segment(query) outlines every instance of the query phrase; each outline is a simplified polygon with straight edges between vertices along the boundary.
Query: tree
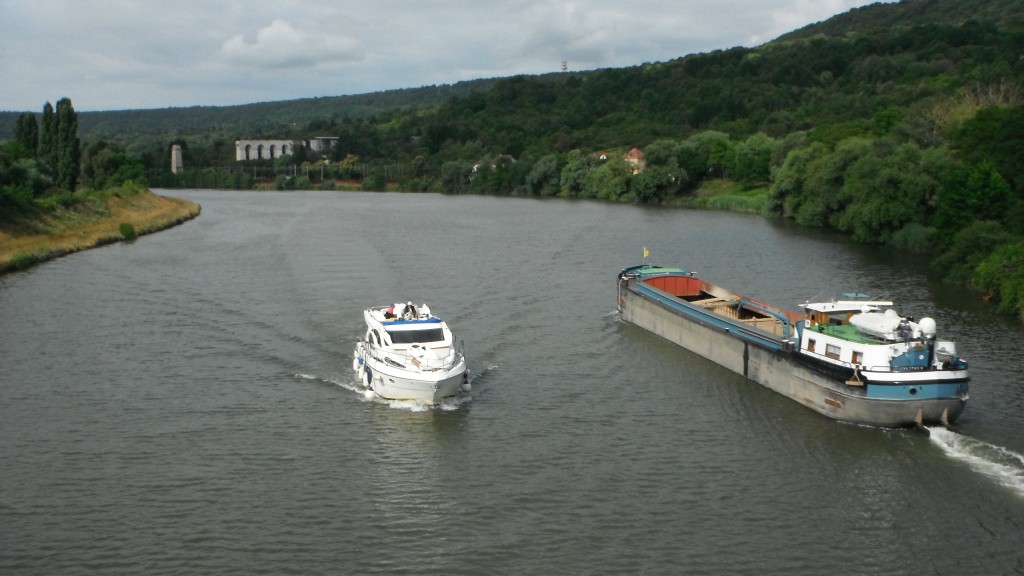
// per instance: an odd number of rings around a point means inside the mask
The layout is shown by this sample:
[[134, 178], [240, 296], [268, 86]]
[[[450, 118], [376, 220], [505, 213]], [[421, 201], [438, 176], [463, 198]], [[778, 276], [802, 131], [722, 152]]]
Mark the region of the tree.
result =
[[757, 133], [736, 145], [735, 152], [734, 166], [731, 175], [733, 179], [747, 186], [760, 185], [768, 183], [770, 179], [771, 163], [775, 150], [779, 147], [779, 142], [762, 133]]
[[937, 194], [938, 182], [932, 175], [921, 170], [921, 150], [913, 143], [902, 144], [890, 152], [884, 140], [880, 140], [881, 146], [875, 146], [871, 154], [862, 157], [848, 167], [844, 175], [841, 195], [847, 205], [832, 220], [835, 227], [845, 232], [850, 232], [853, 240], [866, 243], [886, 243], [890, 241], [892, 234], [909, 224], [921, 224], [928, 214], [928, 199]]
[[976, 267], [972, 282], [975, 286], [999, 295], [999, 310], [1009, 313], [1015, 312], [1024, 320], [1024, 241], [1017, 241], [1012, 243], [1006, 243], [995, 250]]
[[80, 143], [77, 133], [78, 124], [77, 115], [69, 98], [62, 98], [57, 104], [55, 126], [56, 165], [56, 181], [57, 185], [69, 191], [74, 191], [78, 181], [80, 165]]
[[1012, 198], [1009, 186], [991, 164], [986, 161], [967, 163], [955, 171], [945, 182], [942, 190], [938, 197], [934, 220], [934, 224], [943, 240], [950, 241], [956, 233], [977, 220], [1001, 221], [1007, 216]]
[[58, 157], [57, 141], [56, 120], [53, 106], [47, 101], [43, 108], [41, 133], [38, 151], [38, 157], [41, 162], [52, 170], [56, 168]]
[[15, 127], [14, 140], [22, 145], [29, 154], [33, 158], [37, 155], [39, 147], [39, 128], [34, 114], [26, 112], [18, 117]]
[[442, 166], [442, 171], [441, 180], [445, 192], [456, 194], [462, 194], [468, 191], [472, 174], [472, 165], [461, 162], [445, 162]]
[[84, 148], [81, 164], [81, 179], [83, 184], [95, 189], [101, 189], [119, 186], [130, 180], [139, 184], [146, 184], [146, 171], [140, 159], [127, 155], [121, 146], [102, 140], [91, 143]]
[[[715, 131], [706, 131], [693, 135], [689, 140], [694, 144], [699, 155], [707, 169], [707, 176], [714, 177], [728, 177], [727, 170], [732, 165], [735, 151], [733, 145], [730, 141], [727, 133]], [[699, 180], [705, 175], [691, 175]]]
[[571, 198], [583, 196], [585, 191], [587, 175], [593, 167], [594, 163], [592, 156], [579, 150], [571, 150], [567, 156], [566, 163], [561, 172], [560, 183], [560, 195]]
[[603, 200], [615, 201], [632, 199], [628, 195], [630, 182], [632, 177], [633, 166], [622, 157], [614, 155], [589, 173], [586, 182], [587, 196]]
[[982, 109], [952, 134], [952, 145], [964, 159], [975, 162], [988, 161], [1002, 176], [1016, 193], [1017, 197], [1024, 199], [1024, 104], [1012, 108], [1000, 107], [991, 107]]
[[559, 168], [557, 156], [552, 153], [541, 158], [533, 167], [527, 175], [526, 180], [528, 190], [531, 194], [541, 196], [553, 196], [557, 194], [559, 189]]
[[699, 182], [708, 171], [707, 157], [702, 153], [695, 142], [691, 139], [679, 143], [677, 154], [677, 163], [681, 170], [685, 172], [693, 183]]
[[53, 185], [52, 181], [39, 164], [36, 159], [28, 156], [24, 148], [20, 143], [13, 141], [0, 146], [0, 216], [2, 216], [5, 207], [11, 207], [17, 209], [31, 205], [33, 198], [38, 196]]

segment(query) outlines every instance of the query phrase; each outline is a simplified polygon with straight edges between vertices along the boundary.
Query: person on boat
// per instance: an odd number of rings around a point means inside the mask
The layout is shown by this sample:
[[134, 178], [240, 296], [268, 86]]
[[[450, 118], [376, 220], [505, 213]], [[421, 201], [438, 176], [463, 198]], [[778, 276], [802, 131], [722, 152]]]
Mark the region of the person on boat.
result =
[[396, 318], [395, 309], [395, 305], [393, 304], [386, 309], [384, 313], [384, 319], [392, 319]]
[[417, 318], [417, 312], [415, 307], [410, 301], [406, 304], [402, 315], [403, 319], [410, 320]]

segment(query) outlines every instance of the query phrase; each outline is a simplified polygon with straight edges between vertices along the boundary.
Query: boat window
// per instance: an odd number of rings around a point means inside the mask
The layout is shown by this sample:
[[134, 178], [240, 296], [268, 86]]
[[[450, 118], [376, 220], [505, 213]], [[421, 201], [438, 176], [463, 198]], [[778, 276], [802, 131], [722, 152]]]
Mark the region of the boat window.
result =
[[816, 340], [814, 339], [808, 339], [807, 351], [814, 352], [816, 351]]
[[838, 360], [840, 355], [840, 347], [832, 344], [827, 344], [826, 349], [825, 355], [830, 358]]
[[852, 351], [852, 358], [851, 362], [854, 364], [863, 364], [863, 352], [857, 351]]
[[387, 331], [393, 344], [402, 344], [440, 342], [444, 340], [444, 334], [442, 328], [432, 328], [428, 329], [392, 331]]

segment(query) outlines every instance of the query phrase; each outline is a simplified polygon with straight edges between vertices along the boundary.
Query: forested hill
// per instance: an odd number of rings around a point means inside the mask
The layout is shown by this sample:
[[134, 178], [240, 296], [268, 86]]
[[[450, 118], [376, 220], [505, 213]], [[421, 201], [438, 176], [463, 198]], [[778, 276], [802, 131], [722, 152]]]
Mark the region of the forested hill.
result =
[[845, 36], [849, 34], [871, 34], [920, 26], [943, 26], [960, 25], [972, 21], [994, 24], [1000, 27], [1021, 27], [1022, 8], [1020, 0], [994, 0], [976, 1], [954, 0], [904, 0], [898, 3], [882, 5], [874, 4], [854, 9], [821, 22], [807, 26], [779, 37], [776, 41], [784, 41], [821, 35], [834, 36]]
[[[481, 79], [453, 84], [392, 90], [356, 95], [320, 97], [286, 101], [264, 102], [232, 106], [202, 106], [91, 112], [79, 112], [79, 134], [84, 139], [108, 138], [119, 142], [138, 136], [165, 136], [170, 138], [192, 134], [209, 134], [217, 132], [236, 137], [243, 134], [249, 137], [277, 135], [297, 124], [305, 127], [339, 121], [346, 118], [359, 118], [408, 108], [435, 106], [451, 98], [489, 89], [494, 83], [495, 79]], [[0, 111], [0, 140], [10, 139], [17, 116], [22, 111]]]
[[[813, 131], [813, 138], [834, 142], [851, 135], [891, 129], [934, 132], [968, 92], [1019, 91], [1019, 79], [1024, 77], [1024, 0], [1000, 0], [906, 0], [898, 4], [874, 4], [828, 20], [756, 48], [737, 47], [626, 68], [599, 71], [588, 75], [566, 74], [556, 83], [526, 76], [500, 80], [493, 91], [457, 98], [444, 105], [437, 115], [409, 118], [401, 128], [408, 135], [422, 136], [420, 151], [436, 154], [468, 144], [479, 144], [487, 152], [520, 155], [573, 149], [594, 150], [626, 146], [643, 147], [660, 138], [681, 138], [702, 130], [718, 130], [737, 140], [761, 131], [776, 138], [799, 131]], [[377, 156], [379, 151], [365, 148], [355, 151], [361, 156]], [[980, 18], [964, 21], [967, 5]]]
[[[839, 119], [870, 116], [878, 101], [871, 96], [881, 88], [897, 89], [891, 100], [903, 105], [965, 85], [969, 81], [987, 81], [956, 65], [976, 58], [969, 50], [976, 45], [992, 50], [990, 34], [997, 27], [1020, 31], [1024, 28], [1024, 0], [904, 0], [898, 3], [871, 4], [797, 30], [757, 48], [729, 48], [705, 54], [685, 55], [668, 62], [590, 72], [480, 80], [347, 96], [333, 96], [222, 107], [216, 106], [89, 112], [79, 114], [79, 135], [85, 140], [104, 138], [127, 144], [136, 138], [153, 143], [191, 136], [230, 141], [238, 137], [309, 137], [320, 128], [326, 130], [347, 120], [372, 117], [410, 109], [431, 109], [454, 98], [464, 99], [472, 109], [479, 108], [482, 96], [500, 83], [503, 91], [487, 97], [519, 96], [515, 106], [536, 106], [525, 113], [545, 117], [558, 129], [558, 139], [588, 148], [629, 143], [605, 132], [628, 136], [636, 144], [681, 130], [720, 126], [735, 136], [764, 128], [777, 133]], [[582, 108], [570, 103], [571, 111], [546, 110], [553, 92], [587, 100]], [[0, 141], [10, 138], [18, 112], [0, 112]], [[944, 83], [901, 92], [902, 87], [925, 80]], [[538, 93], [531, 99], [522, 86], [536, 82]], [[860, 92], [869, 96], [853, 103], [848, 96]], [[578, 129], [588, 124], [598, 124], [579, 134]]]

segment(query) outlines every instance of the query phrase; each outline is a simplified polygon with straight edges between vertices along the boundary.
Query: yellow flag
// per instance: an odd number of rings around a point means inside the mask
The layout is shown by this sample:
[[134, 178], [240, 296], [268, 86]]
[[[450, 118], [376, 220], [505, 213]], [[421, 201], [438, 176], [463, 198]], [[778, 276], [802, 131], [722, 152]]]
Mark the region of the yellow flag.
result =
[[645, 246], [643, 250], [643, 256], [645, 259], [649, 256], [649, 252], [646, 246]]

